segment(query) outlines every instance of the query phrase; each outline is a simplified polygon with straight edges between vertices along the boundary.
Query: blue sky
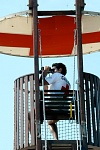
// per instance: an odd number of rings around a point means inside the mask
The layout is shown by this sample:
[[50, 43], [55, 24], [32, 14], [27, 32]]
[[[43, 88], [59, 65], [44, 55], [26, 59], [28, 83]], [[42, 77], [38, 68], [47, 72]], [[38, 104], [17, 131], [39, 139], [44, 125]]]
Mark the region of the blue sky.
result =
[[[14, 111], [14, 80], [19, 77], [26, 74], [33, 73], [34, 71], [34, 67], [33, 69], [34, 64], [34, 60], [31, 58], [27, 58], [11, 56], [0, 54], [0, 149], [3, 150], [13, 150], [13, 138], [14, 114], [13, 109]], [[1, 17], [14, 13], [22, 11], [28, 10], [27, 3], [28, 5], [28, 0], [1, 0], [0, 3], [0, 17]], [[38, 0], [39, 8], [39, 10], [66, 10], [74, 9], [74, 5], [75, 1], [73, 0]], [[100, 52], [84, 55], [83, 62], [84, 60], [84, 71], [92, 73], [100, 77]], [[73, 86], [73, 83], [74, 59], [73, 57], [65, 57], [63, 58], [52, 58], [46, 59], [48, 58], [43, 59], [43, 66], [47, 65], [51, 66], [52, 62], [61, 62], [65, 63], [68, 69], [68, 72], [67, 77]], [[85, 1], [86, 5], [85, 10], [92, 11], [96, 11], [100, 12], [100, 0], [87, 0]], [[76, 72], [76, 76], [77, 74], [77, 63], [75, 68]], [[76, 78], [77, 80], [77, 75]]]

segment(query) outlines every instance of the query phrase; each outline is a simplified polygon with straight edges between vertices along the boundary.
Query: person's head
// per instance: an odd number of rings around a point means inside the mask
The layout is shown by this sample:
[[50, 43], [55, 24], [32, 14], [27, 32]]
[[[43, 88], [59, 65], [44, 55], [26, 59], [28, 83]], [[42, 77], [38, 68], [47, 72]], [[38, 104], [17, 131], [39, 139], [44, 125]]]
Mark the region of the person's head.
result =
[[66, 75], [67, 71], [67, 70], [66, 66], [62, 63], [53, 63], [52, 66], [53, 69], [54, 67], [55, 71], [53, 72], [59, 72], [64, 75]]

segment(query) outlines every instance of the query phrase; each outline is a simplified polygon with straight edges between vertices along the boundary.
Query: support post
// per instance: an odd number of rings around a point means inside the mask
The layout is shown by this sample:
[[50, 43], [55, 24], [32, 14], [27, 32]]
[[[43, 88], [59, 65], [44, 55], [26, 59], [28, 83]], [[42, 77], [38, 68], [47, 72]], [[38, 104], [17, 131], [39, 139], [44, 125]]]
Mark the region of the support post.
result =
[[80, 104], [80, 108], [81, 124], [81, 141], [82, 145], [81, 149], [83, 150], [87, 150], [87, 138], [86, 125], [85, 112], [85, 108], [84, 93], [84, 88], [83, 73], [83, 61], [82, 46], [82, 37], [81, 26], [82, 12], [84, 9], [84, 0], [76, 0], [76, 20], [77, 36], [77, 50], [78, 66], [78, 76], [79, 82], [78, 80], [79, 84], [79, 90]]
[[38, 0], [29, 0], [29, 9], [31, 9], [33, 14], [33, 46], [34, 62], [34, 71], [35, 87], [35, 105], [36, 103], [35, 111], [35, 115], [36, 131], [36, 150], [41, 150], [41, 131], [40, 116], [40, 111], [39, 107], [40, 109], [39, 104], [40, 106], [39, 101], [39, 64], [38, 49], [38, 23], [37, 25], [38, 21], [37, 7], [38, 6], [37, 1]]

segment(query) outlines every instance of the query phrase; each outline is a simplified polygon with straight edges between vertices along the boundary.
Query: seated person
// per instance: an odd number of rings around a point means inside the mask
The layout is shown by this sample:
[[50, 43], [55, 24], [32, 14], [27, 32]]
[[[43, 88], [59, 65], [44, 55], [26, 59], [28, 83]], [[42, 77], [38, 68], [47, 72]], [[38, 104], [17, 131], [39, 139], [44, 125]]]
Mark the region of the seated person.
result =
[[[43, 73], [40, 78], [40, 85], [42, 85], [42, 76], [43, 78], [43, 82], [45, 86], [48, 85], [48, 90], [69, 90], [70, 88], [70, 84], [66, 77], [65, 76], [67, 72], [66, 66], [62, 63], [54, 63], [53, 65], [52, 63], [52, 68], [51, 68], [48, 66], [47, 65], [43, 71]], [[58, 135], [57, 126], [56, 124], [58, 120], [49, 120], [48, 123], [49, 126], [54, 138], [55, 139], [57, 140], [58, 139]], [[46, 76], [50, 73], [52, 73], [50, 76]]]

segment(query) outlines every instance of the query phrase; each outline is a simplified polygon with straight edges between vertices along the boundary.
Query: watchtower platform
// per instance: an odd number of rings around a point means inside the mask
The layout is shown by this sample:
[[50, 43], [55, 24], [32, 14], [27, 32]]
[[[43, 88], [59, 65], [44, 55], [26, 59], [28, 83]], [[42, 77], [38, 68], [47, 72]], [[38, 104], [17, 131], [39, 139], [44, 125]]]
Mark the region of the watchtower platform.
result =
[[[80, 110], [78, 96], [78, 91], [69, 90], [66, 94], [64, 92], [54, 96], [58, 96], [58, 100], [54, 97], [50, 99], [49, 96], [52, 97], [48, 94], [45, 94], [44, 96], [45, 104], [46, 118], [45, 122], [42, 113], [43, 115], [43, 108], [42, 106], [43, 100], [41, 97], [41, 91], [40, 94], [40, 109], [39, 107], [41, 113], [40, 117], [41, 127], [41, 131], [40, 135], [41, 139], [41, 150], [43, 150], [46, 142], [48, 150], [52, 150], [56, 149], [59, 150], [72, 149], [72, 150], [76, 149], [80, 147], [81, 136], [80, 135], [80, 124], [79, 120], [80, 116], [79, 114]], [[34, 74], [30, 74], [21, 77], [15, 80], [14, 85], [14, 150], [35, 150], [36, 148], [36, 136], [35, 129], [36, 131], [36, 126], [35, 122], [36, 122], [35, 114], [34, 110], [35, 106], [35, 97]], [[96, 150], [100, 145], [100, 128], [99, 124], [100, 116], [100, 83], [100, 79], [92, 74], [84, 73], [84, 94], [86, 118], [87, 137], [87, 142], [90, 148], [93, 148], [94, 145]], [[47, 122], [48, 119], [52, 119], [51, 116], [53, 116], [53, 119], [58, 119], [59, 121], [57, 123], [59, 140], [54, 140], [50, 132], [48, 127]], [[31, 116], [31, 134], [28, 127], [28, 116], [29, 112]], [[52, 115], [55, 113], [57, 115]]]

